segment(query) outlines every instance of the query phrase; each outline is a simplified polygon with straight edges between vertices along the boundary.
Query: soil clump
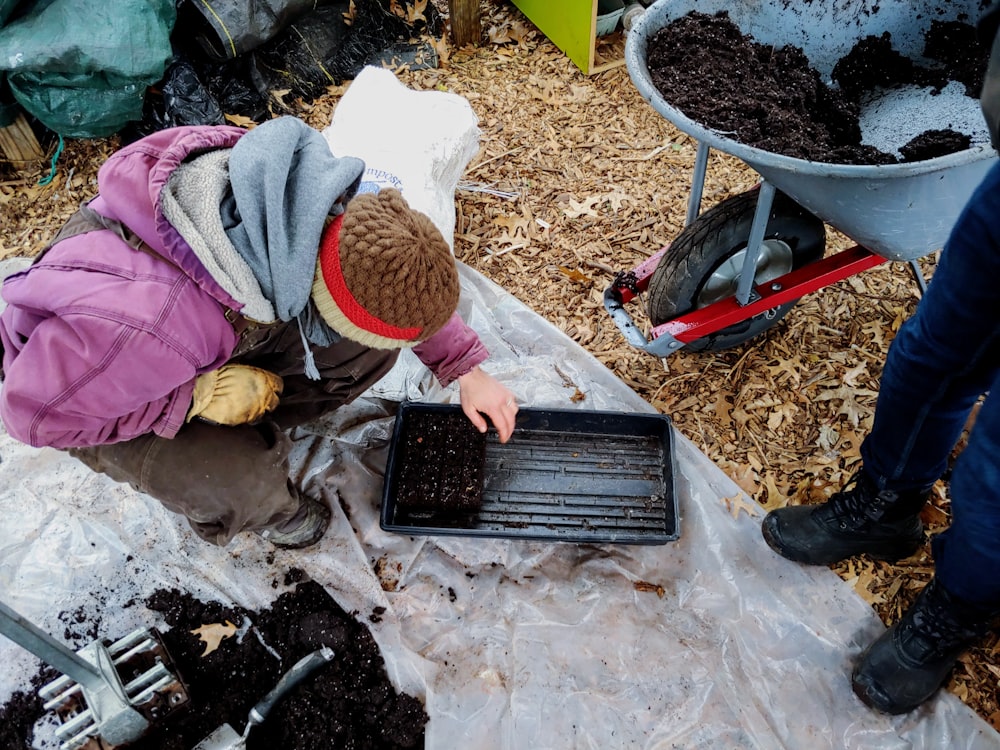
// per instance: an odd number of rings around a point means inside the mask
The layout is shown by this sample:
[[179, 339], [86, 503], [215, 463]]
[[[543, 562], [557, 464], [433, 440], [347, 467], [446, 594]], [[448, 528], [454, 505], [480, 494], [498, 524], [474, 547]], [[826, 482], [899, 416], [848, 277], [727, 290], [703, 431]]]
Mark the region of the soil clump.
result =
[[[115, 750], [189, 750], [225, 722], [242, 734], [250, 709], [277, 684], [282, 675], [299, 659], [324, 646], [332, 648], [336, 656], [288, 693], [264, 722], [248, 734], [247, 750], [318, 750], [339, 747], [361, 750], [392, 750], [423, 747], [427, 715], [421, 702], [415, 697], [397, 692], [389, 681], [379, 649], [367, 627], [341, 608], [317, 582], [304, 581], [288, 592], [281, 594], [268, 609], [258, 612], [200, 600], [176, 589], [155, 591], [146, 601], [146, 607], [161, 614], [170, 629], [161, 632], [164, 644], [191, 696], [186, 708], [153, 727], [143, 738]], [[34, 693], [19, 691], [0, 710], [0, 745], [6, 750], [27, 750], [31, 747], [33, 726], [43, 714], [41, 702]], [[213, 651], [197, 631], [205, 626], [224, 626], [234, 633], [221, 638]], [[42, 685], [57, 674], [45, 666], [31, 684]]]
[[[761, 44], [741, 32], [724, 10], [712, 16], [695, 11], [675, 20], [653, 34], [648, 41], [647, 64], [653, 82], [667, 102], [698, 123], [728, 135], [736, 141], [774, 153], [816, 162], [854, 164], [890, 164], [900, 162], [899, 157], [862, 143], [859, 122], [860, 103], [871, 91], [907, 85], [931, 87], [933, 96], [952, 80], [964, 84], [970, 97], [979, 97], [989, 52], [977, 42], [973, 26], [957, 22], [933, 22], [925, 37], [925, 56], [942, 64], [933, 68], [919, 65], [893, 49], [890, 33], [863, 38], [834, 66], [832, 77], [837, 87], [826, 85], [801, 49], [790, 45], [779, 47]], [[924, 132], [900, 149], [904, 161], [917, 161], [968, 148], [968, 136], [947, 128]]]

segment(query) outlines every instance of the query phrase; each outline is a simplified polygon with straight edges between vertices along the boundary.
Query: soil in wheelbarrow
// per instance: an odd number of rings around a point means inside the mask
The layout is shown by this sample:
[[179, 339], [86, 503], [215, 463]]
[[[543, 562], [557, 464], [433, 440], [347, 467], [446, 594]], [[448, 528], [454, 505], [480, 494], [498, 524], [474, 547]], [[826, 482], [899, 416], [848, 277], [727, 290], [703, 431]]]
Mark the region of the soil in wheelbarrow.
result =
[[[890, 33], [862, 38], [834, 67], [832, 77], [837, 87], [825, 84], [800, 47], [763, 45], [741, 32], [724, 11], [714, 15], [692, 12], [675, 20], [650, 36], [647, 48], [647, 64], [652, 81], [667, 102], [694, 121], [716, 130], [741, 143], [786, 156], [827, 163], [860, 164], [893, 164], [901, 158], [860, 142], [859, 102], [870, 91], [905, 85], [929, 86], [936, 93], [953, 80], [963, 84], [969, 96], [979, 97], [989, 53], [979, 42], [971, 24], [934, 21], [925, 37], [924, 55], [940, 64], [932, 68], [919, 65], [893, 49]], [[900, 149], [904, 161], [918, 161], [970, 148], [970, 136], [948, 128], [924, 131]]]
[[[422, 748], [427, 717], [421, 702], [413, 696], [397, 692], [389, 681], [380, 651], [366, 626], [341, 608], [318, 583], [306, 580], [303, 572], [295, 568], [285, 573], [285, 583], [296, 587], [278, 597], [269, 608], [258, 612], [200, 600], [176, 589], [155, 591], [146, 601], [147, 608], [160, 613], [170, 629], [160, 628], [164, 643], [190, 693], [188, 709], [169, 717], [142, 738], [118, 750], [189, 750], [224, 722], [241, 733], [251, 707], [276, 685], [283, 673], [300, 658], [325, 645], [333, 649], [336, 657], [289, 693], [262, 724], [249, 732], [248, 750], [325, 750], [329, 748], [355, 748], [359, 750]], [[43, 713], [41, 703], [34, 694], [20, 691], [0, 708], [0, 749], [27, 750], [32, 746], [32, 728]], [[46, 667], [32, 683], [38, 686], [53, 678], [55, 673]], [[368, 615], [375, 621], [382, 613], [377, 611]]]

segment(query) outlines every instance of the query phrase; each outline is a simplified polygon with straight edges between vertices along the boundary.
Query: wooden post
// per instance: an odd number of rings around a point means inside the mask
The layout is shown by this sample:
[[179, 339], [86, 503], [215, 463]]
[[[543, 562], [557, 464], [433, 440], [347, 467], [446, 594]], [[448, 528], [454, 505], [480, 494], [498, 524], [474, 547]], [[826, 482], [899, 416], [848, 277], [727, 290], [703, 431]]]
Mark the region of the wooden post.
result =
[[453, 41], [457, 47], [462, 47], [470, 44], [478, 46], [480, 42], [481, 28], [479, 0], [449, 0], [449, 11]]
[[0, 152], [17, 168], [23, 168], [33, 166], [44, 159], [44, 153], [23, 112], [19, 112], [10, 124], [5, 127], [0, 127]]

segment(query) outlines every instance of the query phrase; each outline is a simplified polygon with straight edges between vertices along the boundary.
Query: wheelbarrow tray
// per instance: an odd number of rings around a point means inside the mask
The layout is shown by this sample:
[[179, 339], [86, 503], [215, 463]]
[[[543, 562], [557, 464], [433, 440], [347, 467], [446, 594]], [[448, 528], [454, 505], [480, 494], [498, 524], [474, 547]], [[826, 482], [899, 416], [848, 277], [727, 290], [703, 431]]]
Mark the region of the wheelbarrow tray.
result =
[[[891, 260], [913, 260], [942, 247], [951, 228], [970, 195], [997, 159], [983, 120], [970, 149], [923, 161], [886, 165], [842, 165], [810, 161], [768, 152], [736, 141], [690, 118], [667, 102], [654, 85], [646, 63], [648, 42], [657, 31], [694, 10], [709, 15], [725, 10], [740, 30], [762, 44], [798, 46], [828, 84], [834, 64], [864, 37], [890, 32], [893, 45], [902, 55], [921, 61], [924, 36], [932, 20], [974, 22], [981, 12], [979, 0], [913, 3], [908, 0], [880, 0], [876, 3], [817, 0], [790, 3], [786, 0], [657, 0], [630, 29], [626, 43], [626, 65], [633, 84], [645, 99], [678, 129], [710, 147], [738, 157], [770, 183], [831, 226], [869, 250]], [[947, 127], [953, 113], [932, 111], [943, 103], [945, 98], [925, 96], [920, 100], [936, 127]], [[978, 103], [969, 97], [964, 106], [978, 108]]]
[[473, 509], [434, 508], [433, 497], [416, 509], [397, 502], [402, 492], [405, 434], [416, 415], [463, 415], [460, 406], [404, 402], [397, 413], [385, 474], [380, 521], [382, 529], [398, 533], [503, 538], [545, 541], [637, 544], [662, 544], [679, 538], [672, 427], [667, 416], [619, 412], [520, 408], [512, 438], [501, 444], [494, 428], [486, 434], [481, 503]]

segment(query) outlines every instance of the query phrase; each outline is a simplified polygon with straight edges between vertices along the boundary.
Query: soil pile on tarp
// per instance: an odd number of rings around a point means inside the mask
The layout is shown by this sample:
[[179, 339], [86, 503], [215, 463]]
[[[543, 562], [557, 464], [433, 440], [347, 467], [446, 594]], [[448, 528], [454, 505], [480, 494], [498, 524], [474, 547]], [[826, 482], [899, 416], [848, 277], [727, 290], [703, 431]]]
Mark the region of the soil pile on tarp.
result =
[[[900, 161], [897, 156], [861, 143], [859, 112], [861, 99], [876, 88], [886, 89], [904, 85], [930, 86], [937, 92], [952, 80], [965, 84], [968, 95], [978, 97], [989, 54], [977, 41], [973, 26], [956, 22], [933, 22], [925, 38], [924, 54], [942, 65], [933, 69], [918, 65], [893, 49], [889, 32], [860, 40], [835, 66], [832, 76], [838, 87], [827, 86], [801, 49], [790, 45], [779, 47], [761, 44], [741, 32], [724, 11], [714, 15], [693, 12], [676, 19], [649, 37], [646, 62], [653, 82], [668, 103], [699, 124], [727, 134], [733, 140], [774, 153], [817, 162], [857, 164], [891, 164]], [[900, 149], [904, 161], [917, 161], [969, 148], [970, 137], [949, 128], [924, 132]]]
[[[159, 590], [146, 599], [147, 608], [161, 613], [170, 629], [162, 632], [163, 641], [191, 697], [186, 709], [162, 722], [140, 740], [119, 748], [131, 750], [189, 750], [223, 723], [229, 723], [237, 733], [242, 733], [250, 710], [297, 660], [326, 645], [336, 656], [297, 686], [275, 707], [266, 721], [249, 732], [247, 750], [317, 750], [331, 748], [374, 750], [424, 747], [424, 729], [428, 718], [419, 699], [396, 691], [389, 681], [379, 649], [366, 626], [344, 611], [318, 583], [306, 581], [278, 597], [271, 607], [259, 613], [214, 602], [203, 602], [179, 590]], [[30, 749], [33, 726], [43, 713], [37, 696], [21, 691], [0, 709], [0, 746], [5, 750]], [[215, 648], [202, 637], [205, 626], [218, 626], [222, 636]], [[42, 685], [56, 675], [45, 667], [31, 684]], [[286, 584], [302, 576], [301, 571], [289, 571]]]

